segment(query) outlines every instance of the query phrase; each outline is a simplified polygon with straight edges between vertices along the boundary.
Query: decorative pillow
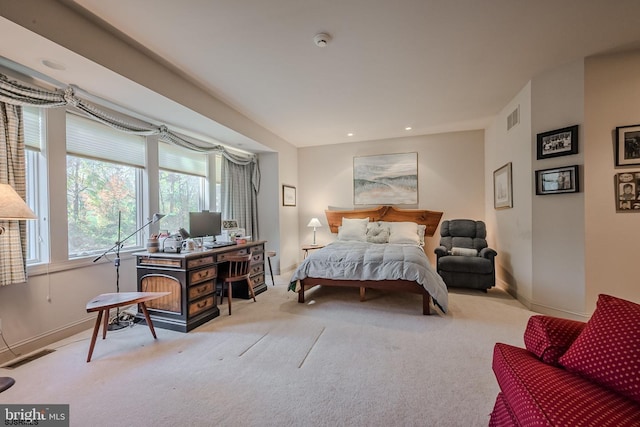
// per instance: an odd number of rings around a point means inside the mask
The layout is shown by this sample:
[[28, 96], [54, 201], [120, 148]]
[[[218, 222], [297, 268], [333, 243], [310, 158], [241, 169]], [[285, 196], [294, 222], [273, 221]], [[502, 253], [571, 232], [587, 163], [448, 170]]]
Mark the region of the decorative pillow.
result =
[[413, 222], [390, 222], [390, 230], [389, 243], [404, 244], [412, 244], [419, 245], [420, 243], [417, 224]]
[[640, 338], [640, 305], [635, 303], [601, 293], [598, 300], [596, 309], [584, 329], [565, 353], [559, 360], [559, 364], [571, 372], [577, 373], [607, 388], [611, 389], [640, 403]]
[[524, 335], [524, 341], [526, 349], [533, 353], [544, 362], [551, 365], [558, 366], [558, 359], [563, 355], [585, 327], [586, 323], [573, 320], [544, 315], [532, 315], [529, 320]]
[[361, 218], [355, 219], [342, 217], [342, 225], [339, 229], [338, 234], [338, 240], [345, 241], [359, 241], [366, 242], [366, 233], [367, 225], [369, 222], [369, 218]]
[[367, 226], [366, 234], [366, 238], [367, 242], [374, 243], [388, 243], [389, 237], [389, 228], [384, 226], [377, 222], [370, 222]]
[[451, 254], [452, 255], [466, 256], [470, 257], [474, 257], [478, 255], [478, 251], [477, 250], [472, 248], [468, 248], [452, 247]]

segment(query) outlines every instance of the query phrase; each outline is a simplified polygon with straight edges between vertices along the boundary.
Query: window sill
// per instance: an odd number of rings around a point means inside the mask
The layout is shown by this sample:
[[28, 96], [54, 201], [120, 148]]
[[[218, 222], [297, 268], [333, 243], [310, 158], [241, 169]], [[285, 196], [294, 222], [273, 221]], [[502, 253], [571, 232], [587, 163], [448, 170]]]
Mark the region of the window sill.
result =
[[[99, 255], [92, 255], [87, 257], [75, 258], [70, 260], [51, 263], [45, 263], [29, 265], [27, 267], [27, 272], [30, 277], [42, 275], [46, 275], [52, 273], [70, 270], [108, 263], [112, 264], [116, 254], [111, 253], [94, 263], [93, 260]], [[129, 254], [143, 250], [141, 248], [135, 248], [120, 252], [121, 261], [126, 261], [129, 259], [135, 259]]]

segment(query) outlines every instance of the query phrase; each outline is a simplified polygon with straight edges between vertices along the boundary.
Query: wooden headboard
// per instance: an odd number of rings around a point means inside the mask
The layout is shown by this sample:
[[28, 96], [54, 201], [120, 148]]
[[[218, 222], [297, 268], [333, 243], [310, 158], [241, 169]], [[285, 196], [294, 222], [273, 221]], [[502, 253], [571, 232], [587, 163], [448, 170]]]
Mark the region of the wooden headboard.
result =
[[342, 218], [362, 218], [369, 217], [370, 221], [380, 221], [397, 222], [408, 221], [426, 225], [425, 236], [432, 237], [436, 230], [443, 214], [443, 212], [413, 209], [401, 209], [390, 206], [379, 206], [375, 208], [348, 210], [325, 210], [325, 214], [332, 233], [338, 233], [338, 228], [342, 222]]

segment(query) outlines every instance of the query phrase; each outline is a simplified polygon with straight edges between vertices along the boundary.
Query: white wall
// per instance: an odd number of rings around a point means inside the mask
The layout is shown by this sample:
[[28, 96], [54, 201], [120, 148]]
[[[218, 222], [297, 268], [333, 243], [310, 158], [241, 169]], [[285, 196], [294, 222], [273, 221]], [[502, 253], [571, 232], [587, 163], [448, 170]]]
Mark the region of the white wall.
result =
[[[576, 316], [580, 318], [584, 316], [585, 292], [584, 231], [585, 233], [584, 190], [577, 193], [536, 196], [534, 181], [532, 190], [533, 246], [532, 268], [533, 272], [533, 291], [531, 308], [538, 312], [569, 317]], [[544, 169], [578, 164], [583, 172], [584, 144], [584, 63], [582, 59], [536, 76], [532, 81], [532, 130], [531, 139], [532, 171]], [[579, 125], [578, 146], [578, 154], [537, 160], [537, 134], [573, 125]]]
[[[336, 235], [330, 233], [324, 213], [328, 206], [353, 208], [353, 157], [359, 156], [414, 152], [418, 152], [418, 205], [404, 207], [444, 211], [443, 219], [465, 218], [484, 219], [484, 148], [482, 131], [469, 131], [360, 142], [304, 148], [299, 149], [298, 161], [299, 171], [298, 206], [299, 218], [298, 223], [299, 245], [311, 244], [314, 231], [306, 226], [312, 217], [316, 217], [325, 225], [317, 230], [317, 243], [326, 243], [334, 240]], [[435, 236], [426, 242], [425, 251], [434, 264], [433, 250], [439, 243], [439, 228]], [[298, 246], [298, 257], [303, 256]]]
[[[485, 184], [486, 188], [485, 201], [487, 226], [491, 231], [492, 246], [499, 252], [496, 258], [496, 272], [498, 284], [529, 305], [532, 298], [532, 224], [531, 201], [532, 182], [531, 171], [531, 85], [527, 84], [496, 116], [495, 121], [485, 130]], [[493, 198], [493, 171], [510, 162], [512, 163], [513, 208], [495, 210]], [[507, 116], [520, 105], [520, 123], [507, 131]]]
[[640, 50], [626, 53], [588, 58], [585, 63], [585, 191], [586, 251], [585, 255], [586, 275], [586, 292], [587, 310], [593, 310], [598, 293], [606, 293], [640, 303], [640, 287], [638, 283], [638, 260], [640, 236], [640, 212], [615, 213], [614, 178], [616, 173], [632, 171], [640, 173], [640, 166], [615, 168], [614, 145], [615, 127], [640, 124]]

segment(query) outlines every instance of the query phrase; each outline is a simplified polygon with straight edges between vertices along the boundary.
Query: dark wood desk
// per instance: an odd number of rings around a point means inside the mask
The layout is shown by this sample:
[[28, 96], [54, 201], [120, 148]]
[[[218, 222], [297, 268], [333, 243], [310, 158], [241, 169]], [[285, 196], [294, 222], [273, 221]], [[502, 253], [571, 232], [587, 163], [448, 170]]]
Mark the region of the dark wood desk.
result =
[[[133, 254], [137, 259], [138, 290], [142, 292], [170, 292], [167, 296], [148, 302], [147, 308], [156, 327], [183, 332], [188, 332], [220, 315], [216, 300], [216, 291], [218, 287], [218, 279], [227, 269], [226, 257], [236, 255], [252, 254], [251, 275], [255, 295], [266, 291], [264, 260], [265, 254], [264, 247], [265, 241], [255, 241], [212, 249], [197, 250], [189, 252], [173, 253], [162, 253], [137, 252]], [[234, 298], [246, 299], [250, 298], [247, 283], [234, 283], [232, 293]], [[142, 313], [138, 313], [138, 317], [142, 317]]]
[[157, 338], [153, 325], [145, 305], [145, 302], [160, 298], [169, 294], [169, 292], [124, 292], [120, 293], [112, 293], [102, 294], [94, 298], [87, 303], [86, 308], [87, 313], [98, 311], [98, 314], [94, 328], [87, 359], [87, 363], [90, 362], [95, 345], [101, 322], [104, 314], [103, 334], [102, 338], [105, 339], [106, 337], [110, 309], [130, 305], [137, 304], [144, 314], [147, 323], [154, 339]]

